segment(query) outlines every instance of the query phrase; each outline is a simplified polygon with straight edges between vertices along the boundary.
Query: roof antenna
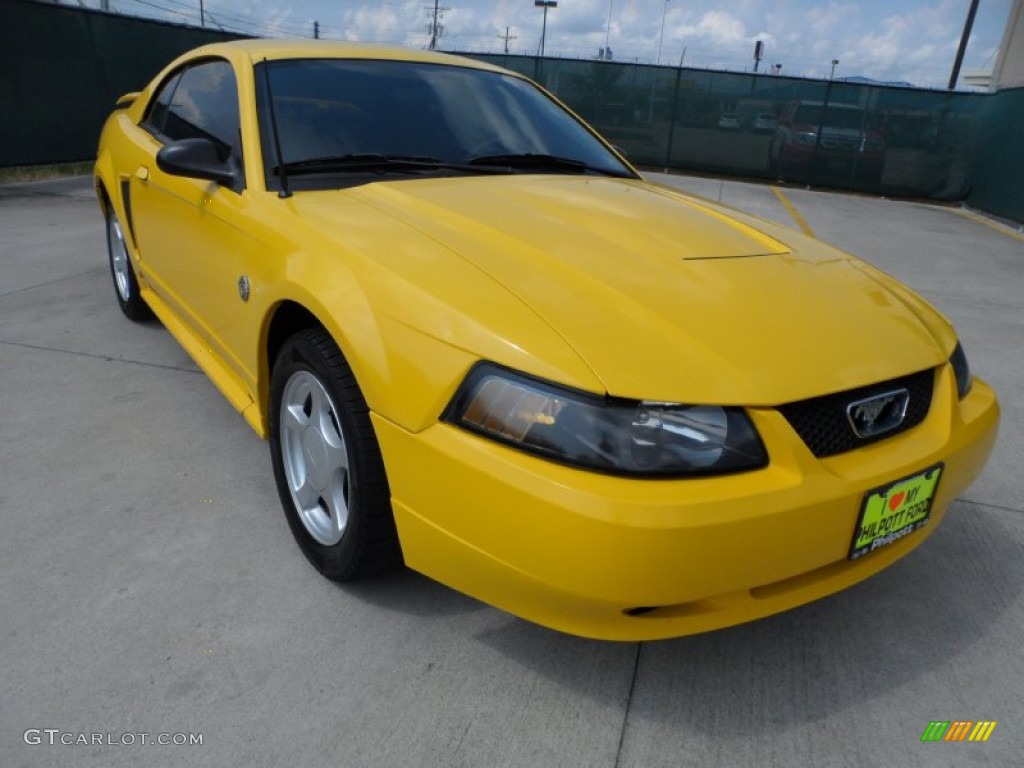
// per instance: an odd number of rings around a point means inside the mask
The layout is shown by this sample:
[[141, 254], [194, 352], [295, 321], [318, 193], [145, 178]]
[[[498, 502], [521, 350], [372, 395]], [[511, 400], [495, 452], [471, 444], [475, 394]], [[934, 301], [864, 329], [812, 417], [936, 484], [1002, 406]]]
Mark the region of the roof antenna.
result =
[[268, 59], [264, 58], [263, 63], [264, 80], [267, 97], [271, 128], [277, 165], [280, 189], [278, 194], [279, 198], [287, 198], [292, 196], [288, 183], [287, 174], [283, 160], [278, 129], [269, 73]]

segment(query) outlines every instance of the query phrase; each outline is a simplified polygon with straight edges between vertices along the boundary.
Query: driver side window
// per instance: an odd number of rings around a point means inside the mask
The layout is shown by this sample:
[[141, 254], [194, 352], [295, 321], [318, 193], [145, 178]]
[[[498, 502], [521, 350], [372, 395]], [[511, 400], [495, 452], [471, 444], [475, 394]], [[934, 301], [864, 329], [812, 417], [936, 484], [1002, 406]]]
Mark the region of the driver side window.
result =
[[242, 154], [237, 83], [230, 64], [222, 60], [208, 60], [189, 66], [173, 75], [162, 85], [142, 122], [142, 126], [163, 141], [173, 141], [188, 138], [205, 138], [215, 142], [225, 158], [233, 153], [240, 161]]

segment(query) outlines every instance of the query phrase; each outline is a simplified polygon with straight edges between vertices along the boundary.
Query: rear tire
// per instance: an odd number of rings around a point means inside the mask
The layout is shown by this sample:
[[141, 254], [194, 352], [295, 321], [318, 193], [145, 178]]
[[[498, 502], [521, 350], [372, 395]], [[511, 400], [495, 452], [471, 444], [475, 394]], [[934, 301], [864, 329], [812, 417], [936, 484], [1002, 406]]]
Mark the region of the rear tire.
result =
[[290, 337], [283, 345], [275, 361], [271, 379], [269, 431], [271, 456], [280, 499], [290, 528], [305, 556], [325, 577], [337, 581], [349, 581], [380, 574], [403, 564], [393, 517], [385, 469], [366, 404], [353, 375], [336, 344], [323, 329], [306, 329]]
[[153, 315], [152, 311], [141, 297], [138, 283], [133, 268], [129, 251], [119, 219], [108, 202], [108, 209], [106, 213], [108, 258], [118, 304], [126, 317], [135, 322], [139, 322], [151, 319]]

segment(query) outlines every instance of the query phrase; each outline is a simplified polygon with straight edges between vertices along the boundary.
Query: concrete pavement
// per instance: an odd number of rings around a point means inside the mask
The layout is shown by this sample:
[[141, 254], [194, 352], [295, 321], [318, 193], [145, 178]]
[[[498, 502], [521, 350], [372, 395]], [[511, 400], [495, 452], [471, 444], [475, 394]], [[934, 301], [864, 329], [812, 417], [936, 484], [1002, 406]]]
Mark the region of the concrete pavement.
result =
[[[160, 326], [126, 322], [116, 305], [106, 262], [103, 223], [87, 179], [0, 187], [0, 537], [0, 723], [0, 766], [587, 766], [1018, 766], [1024, 747], [1024, 661], [1019, 650], [1024, 622], [1024, 438], [1024, 241], [1019, 234], [945, 208], [796, 189], [782, 192], [814, 232], [905, 280], [952, 317], [975, 371], [998, 388], [1004, 409], [1000, 440], [989, 467], [923, 547], [888, 571], [844, 593], [760, 622], [691, 638], [644, 644], [601, 643], [569, 637], [526, 623], [409, 572], [341, 588], [317, 575], [297, 550], [278, 505], [267, 449]], [[793, 215], [769, 186], [659, 175], [670, 183], [790, 225]], [[931, 720], [997, 720], [988, 743], [920, 743], [921, 734]], [[134, 744], [60, 745], [60, 734], [92, 734], [133, 735]], [[141, 746], [140, 734], [202, 734], [202, 745]], [[38, 729], [40, 744], [26, 744], [28, 729]]]

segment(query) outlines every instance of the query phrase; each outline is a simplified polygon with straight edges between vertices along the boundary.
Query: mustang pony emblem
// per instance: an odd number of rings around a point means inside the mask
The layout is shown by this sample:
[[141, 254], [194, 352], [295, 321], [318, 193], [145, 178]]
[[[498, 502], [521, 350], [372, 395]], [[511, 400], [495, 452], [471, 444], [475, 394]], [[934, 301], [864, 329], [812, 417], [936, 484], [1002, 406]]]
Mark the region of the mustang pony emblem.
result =
[[900, 425], [904, 419], [909, 401], [909, 392], [905, 389], [900, 389], [850, 403], [847, 407], [847, 416], [854, 433], [860, 438], [870, 438], [891, 431]]

